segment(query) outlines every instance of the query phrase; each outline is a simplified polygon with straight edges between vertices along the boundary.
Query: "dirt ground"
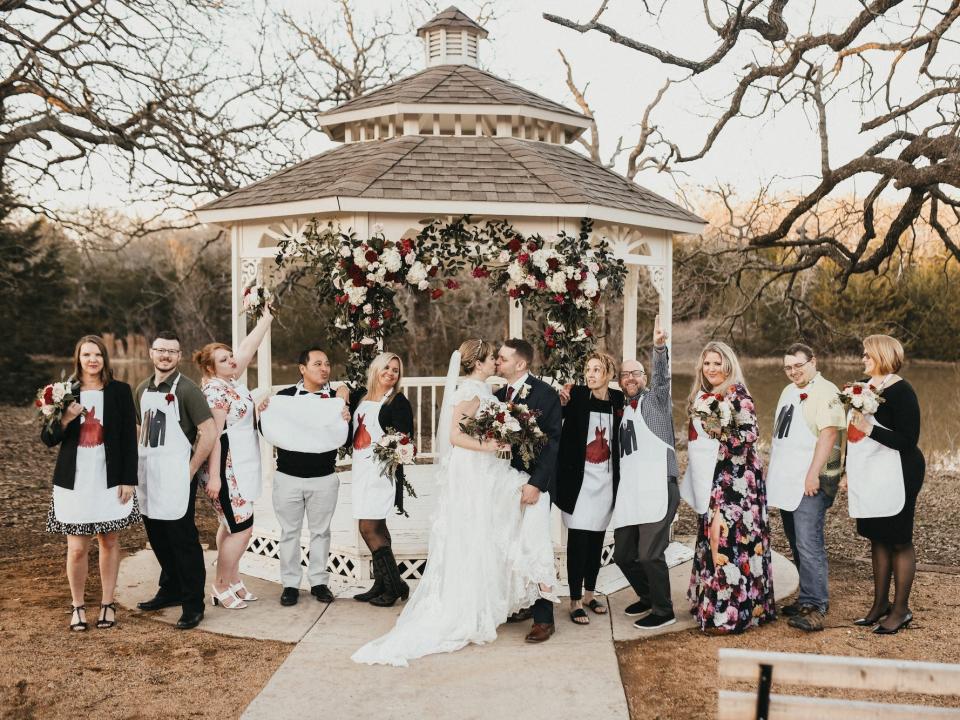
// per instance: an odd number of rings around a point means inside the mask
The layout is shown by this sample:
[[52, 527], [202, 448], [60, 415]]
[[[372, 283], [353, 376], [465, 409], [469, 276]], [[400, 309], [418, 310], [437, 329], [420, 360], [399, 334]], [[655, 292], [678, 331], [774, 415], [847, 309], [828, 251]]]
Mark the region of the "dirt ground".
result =
[[[284, 643], [224, 637], [204, 632], [181, 633], [144, 615], [121, 611], [117, 629], [69, 633], [69, 592], [63, 568], [64, 539], [44, 532], [55, 453], [40, 444], [32, 409], [4, 407], [0, 413], [0, 635], [0, 667], [0, 718], [43, 719], [86, 717], [140, 719], [162, 717], [226, 719], [238, 717], [293, 648]], [[866, 610], [872, 597], [867, 542], [857, 537], [841, 496], [829, 517], [828, 542], [831, 558], [831, 608], [825, 632], [805, 636], [781, 621], [734, 638], [705, 637], [693, 630], [654, 639], [616, 644], [622, 676], [633, 720], [701, 718], [715, 716], [717, 688], [717, 648], [727, 647], [960, 662], [960, 570], [957, 559], [960, 544], [954, 513], [960, 499], [960, 473], [943, 469], [929, 474], [918, 504], [916, 542], [920, 567], [911, 604], [917, 619], [907, 632], [883, 638], [849, 624]], [[202, 542], [212, 542], [217, 521], [206, 503], [197, 503]], [[94, 551], [86, 603], [95, 609], [99, 588]], [[124, 548], [133, 551], [145, 546], [141, 528], [123, 533]], [[776, 512], [771, 521], [776, 550], [788, 553]], [[692, 514], [682, 510], [677, 534], [693, 534]]]

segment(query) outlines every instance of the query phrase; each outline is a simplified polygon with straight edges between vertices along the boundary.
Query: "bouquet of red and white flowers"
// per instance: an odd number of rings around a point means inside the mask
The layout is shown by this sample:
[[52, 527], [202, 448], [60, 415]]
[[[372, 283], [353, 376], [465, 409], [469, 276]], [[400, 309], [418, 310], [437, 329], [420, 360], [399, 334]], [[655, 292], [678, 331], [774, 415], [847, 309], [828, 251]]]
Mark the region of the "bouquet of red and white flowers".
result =
[[273, 298], [273, 293], [263, 285], [255, 284], [246, 287], [243, 293], [243, 312], [257, 321], [262, 317], [268, 305], [272, 304]]
[[[530, 410], [525, 404], [493, 401], [481, 406], [476, 416], [459, 423], [462, 432], [481, 441], [490, 440], [516, 447], [524, 463], [529, 464], [548, 440], [536, 422], [539, 411]], [[513, 456], [510, 450], [497, 451], [497, 456], [502, 459], [508, 459]]]
[[[833, 402], [842, 405], [847, 413], [851, 410], [856, 410], [865, 415], [872, 415], [879, 409], [879, 405], [884, 402], [877, 387], [867, 382], [854, 382], [845, 384]], [[848, 423], [847, 432], [848, 441], [856, 443], [865, 437], [865, 434], [852, 423]]]
[[[374, 446], [373, 455], [383, 464], [386, 474], [394, 479], [397, 468], [403, 465], [410, 465], [414, 464], [417, 452], [416, 446], [408, 434], [387, 428], [385, 433]], [[417, 497], [413, 487], [405, 477], [403, 483], [408, 495], [412, 497]]]
[[65, 410], [72, 403], [78, 400], [78, 394], [74, 394], [72, 383], [68, 380], [49, 384], [38, 390], [35, 402], [39, 420], [42, 425], [51, 426], [61, 421]]
[[700, 394], [694, 402], [691, 410], [692, 414], [699, 417], [706, 431], [721, 440], [725, 439], [731, 429], [735, 428], [735, 411], [731, 402], [721, 393], [704, 393]]

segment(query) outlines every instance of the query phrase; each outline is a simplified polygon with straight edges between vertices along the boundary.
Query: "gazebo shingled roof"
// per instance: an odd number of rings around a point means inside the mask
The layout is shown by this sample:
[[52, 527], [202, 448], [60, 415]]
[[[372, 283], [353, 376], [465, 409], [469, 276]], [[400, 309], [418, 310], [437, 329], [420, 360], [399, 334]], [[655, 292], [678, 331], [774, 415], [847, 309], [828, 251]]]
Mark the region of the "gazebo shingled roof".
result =
[[429, 21], [418, 28], [417, 33], [421, 37], [427, 30], [440, 27], [447, 28], [469, 28], [478, 32], [482, 37], [486, 37], [489, 33], [485, 29], [471, 18], [454, 6], [450, 6], [436, 15]]
[[704, 222], [693, 213], [605, 168], [565, 146], [509, 137], [461, 136], [402, 136], [389, 139], [347, 144], [323, 153], [218, 199], [202, 208], [208, 210], [286, 203], [335, 196], [376, 199], [443, 200], [560, 204], [594, 204], [698, 223]]

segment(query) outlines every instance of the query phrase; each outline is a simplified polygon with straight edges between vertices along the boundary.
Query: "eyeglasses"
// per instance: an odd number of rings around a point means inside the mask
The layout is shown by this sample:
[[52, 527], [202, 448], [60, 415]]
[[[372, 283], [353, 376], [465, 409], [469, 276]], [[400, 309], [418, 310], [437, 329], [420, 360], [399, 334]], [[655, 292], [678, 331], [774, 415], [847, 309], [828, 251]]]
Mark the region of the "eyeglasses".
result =
[[619, 377], [625, 379], [631, 377], [639, 379], [646, 375], [645, 371], [641, 370], [631, 371], [621, 372]]
[[783, 368], [784, 372], [789, 375], [792, 372], [797, 372], [801, 370], [804, 366], [811, 362], [813, 358], [811, 358], [806, 361], [802, 363], [798, 363], [793, 365], [785, 365]]
[[181, 350], [175, 350], [156, 348], [151, 348], [151, 351], [160, 356], [176, 357], [181, 354]]

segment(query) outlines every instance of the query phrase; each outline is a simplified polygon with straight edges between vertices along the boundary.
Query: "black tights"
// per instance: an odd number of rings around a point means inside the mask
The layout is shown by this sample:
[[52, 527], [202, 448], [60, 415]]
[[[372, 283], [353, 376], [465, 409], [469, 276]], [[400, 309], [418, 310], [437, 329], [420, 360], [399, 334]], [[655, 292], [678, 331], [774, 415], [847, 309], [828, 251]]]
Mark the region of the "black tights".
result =
[[909, 598], [916, 570], [916, 558], [913, 543], [891, 545], [871, 540], [871, 549], [874, 584], [874, 601], [867, 617], [876, 618], [884, 613], [889, 603], [889, 593], [892, 576], [895, 586], [894, 601], [887, 619], [881, 624], [888, 628], [893, 628], [902, 622], [909, 610]]
[[385, 519], [359, 519], [359, 531], [366, 545], [372, 552], [384, 547], [389, 547], [392, 543], [390, 534]]
[[595, 590], [596, 582], [600, 568], [603, 544], [605, 532], [570, 529], [567, 535], [567, 573], [571, 600], [578, 600], [582, 598], [583, 589], [591, 593]]

